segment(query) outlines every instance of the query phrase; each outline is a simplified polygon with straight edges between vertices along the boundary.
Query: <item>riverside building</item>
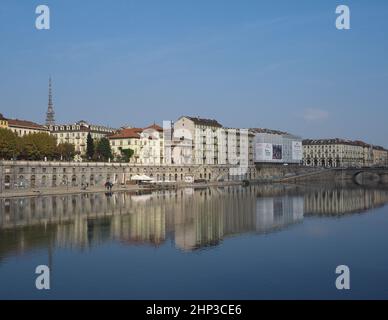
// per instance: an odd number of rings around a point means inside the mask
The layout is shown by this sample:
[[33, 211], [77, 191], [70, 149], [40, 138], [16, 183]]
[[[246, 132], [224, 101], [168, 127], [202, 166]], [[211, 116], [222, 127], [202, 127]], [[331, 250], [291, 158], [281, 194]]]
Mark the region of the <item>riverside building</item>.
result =
[[155, 124], [154, 124], [145, 128], [127, 128], [120, 130], [116, 133], [109, 136], [110, 143], [113, 155], [116, 157], [120, 157], [122, 155], [122, 151], [129, 149], [133, 151], [133, 155], [130, 159], [130, 163], [136, 164], [159, 165], [164, 163], [164, 149], [163, 128]]
[[356, 141], [336, 138], [334, 139], [318, 139], [314, 140], [310, 139], [303, 141], [304, 157], [304, 164], [308, 166], [321, 167], [351, 167], [374, 166], [383, 166], [387, 165], [388, 151], [382, 147], [368, 144], [362, 141]]
[[222, 126], [218, 121], [211, 119], [207, 119], [196, 117], [182, 116], [174, 123], [173, 130], [173, 137], [174, 137], [183, 141], [191, 141], [192, 147], [191, 163], [200, 165], [207, 164], [219, 164], [219, 136]]
[[196, 117], [182, 116], [173, 124], [172, 139], [172, 145], [181, 147], [180, 152], [176, 153], [172, 160], [175, 163], [186, 163], [198, 165], [254, 165], [254, 159], [253, 142], [254, 136], [248, 129], [230, 128], [225, 128], [216, 120]]

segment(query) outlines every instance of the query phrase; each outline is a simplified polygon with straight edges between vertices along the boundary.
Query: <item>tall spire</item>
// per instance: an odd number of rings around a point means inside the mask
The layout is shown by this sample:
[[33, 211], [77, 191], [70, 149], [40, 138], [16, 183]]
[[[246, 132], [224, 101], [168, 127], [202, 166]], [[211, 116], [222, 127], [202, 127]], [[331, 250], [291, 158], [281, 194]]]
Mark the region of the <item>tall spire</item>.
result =
[[55, 117], [54, 119], [55, 113], [53, 108], [52, 93], [52, 86], [51, 75], [49, 78], [49, 89], [48, 104], [48, 108], [46, 114], [46, 124], [47, 126], [56, 124], [55, 123]]

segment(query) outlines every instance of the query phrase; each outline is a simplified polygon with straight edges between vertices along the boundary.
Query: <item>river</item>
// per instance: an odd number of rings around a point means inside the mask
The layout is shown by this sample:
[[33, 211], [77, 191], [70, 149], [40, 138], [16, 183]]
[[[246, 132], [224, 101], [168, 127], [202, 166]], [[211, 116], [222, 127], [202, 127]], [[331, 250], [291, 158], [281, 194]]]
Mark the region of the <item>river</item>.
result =
[[[388, 188], [366, 188], [358, 186], [288, 185], [269, 185], [233, 186], [220, 188], [184, 189], [149, 192], [126, 192], [47, 196], [0, 199], [0, 299], [388, 299]], [[35, 268], [44, 264], [50, 268], [50, 290], [37, 290]], [[337, 290], [335, 268], [340, 265], [347, 265], [350, 271], [350, 290]]]

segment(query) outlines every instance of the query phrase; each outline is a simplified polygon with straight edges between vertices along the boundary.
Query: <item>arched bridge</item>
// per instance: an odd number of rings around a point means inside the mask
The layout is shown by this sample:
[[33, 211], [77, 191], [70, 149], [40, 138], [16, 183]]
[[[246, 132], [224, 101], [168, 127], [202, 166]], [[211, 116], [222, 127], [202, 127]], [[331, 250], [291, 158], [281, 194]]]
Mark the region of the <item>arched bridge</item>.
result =
[[329, 168], [322, 170], [318, 170], [315, 172], [309, 172], [309, 173], [291, 176], [280, 179], [280, 182], [284, 182], [321, 181], [325, 182], [332, 181], [351, 181], [359, 185], [378, 184], [388, 184], [388, 167], [364, 167], [362, 168]]

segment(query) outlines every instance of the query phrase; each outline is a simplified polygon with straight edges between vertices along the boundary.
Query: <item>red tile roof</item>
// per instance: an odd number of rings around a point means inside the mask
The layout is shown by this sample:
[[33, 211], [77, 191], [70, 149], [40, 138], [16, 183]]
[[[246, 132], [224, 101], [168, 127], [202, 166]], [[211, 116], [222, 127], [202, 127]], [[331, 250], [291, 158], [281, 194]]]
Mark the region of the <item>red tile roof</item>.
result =
[[144, 129], [154, 129], [154, 130], [162, 132], [163, 130], [163, 128], [158, 125], [154, 123], [154, 124], [147, 127]]
[[131, 138], [140, 139], [140, 133], [144, 130], [140, 128], [130, 128], [128, 129], [123, 129], [121, 130], [115, 134], [109, 136], [109, 139], [126, 139]]
[[163, 128], [156, 124], [154, 124], [142, 129], [144, 128], [125, 128], [112, 135], [109, 136], [109, 139], [126, 139], [133, 138], [140, 139], [140, 135], [144, 130], [151, 129], [161, 132], [163, 131]]
[[11, 127], [16, 127], [30, 129], [46, 131], [48, 131], [49, 130], [45, 127], [36, 123], [30, 121], [15, 119], [8, 119], [8, 125]]

